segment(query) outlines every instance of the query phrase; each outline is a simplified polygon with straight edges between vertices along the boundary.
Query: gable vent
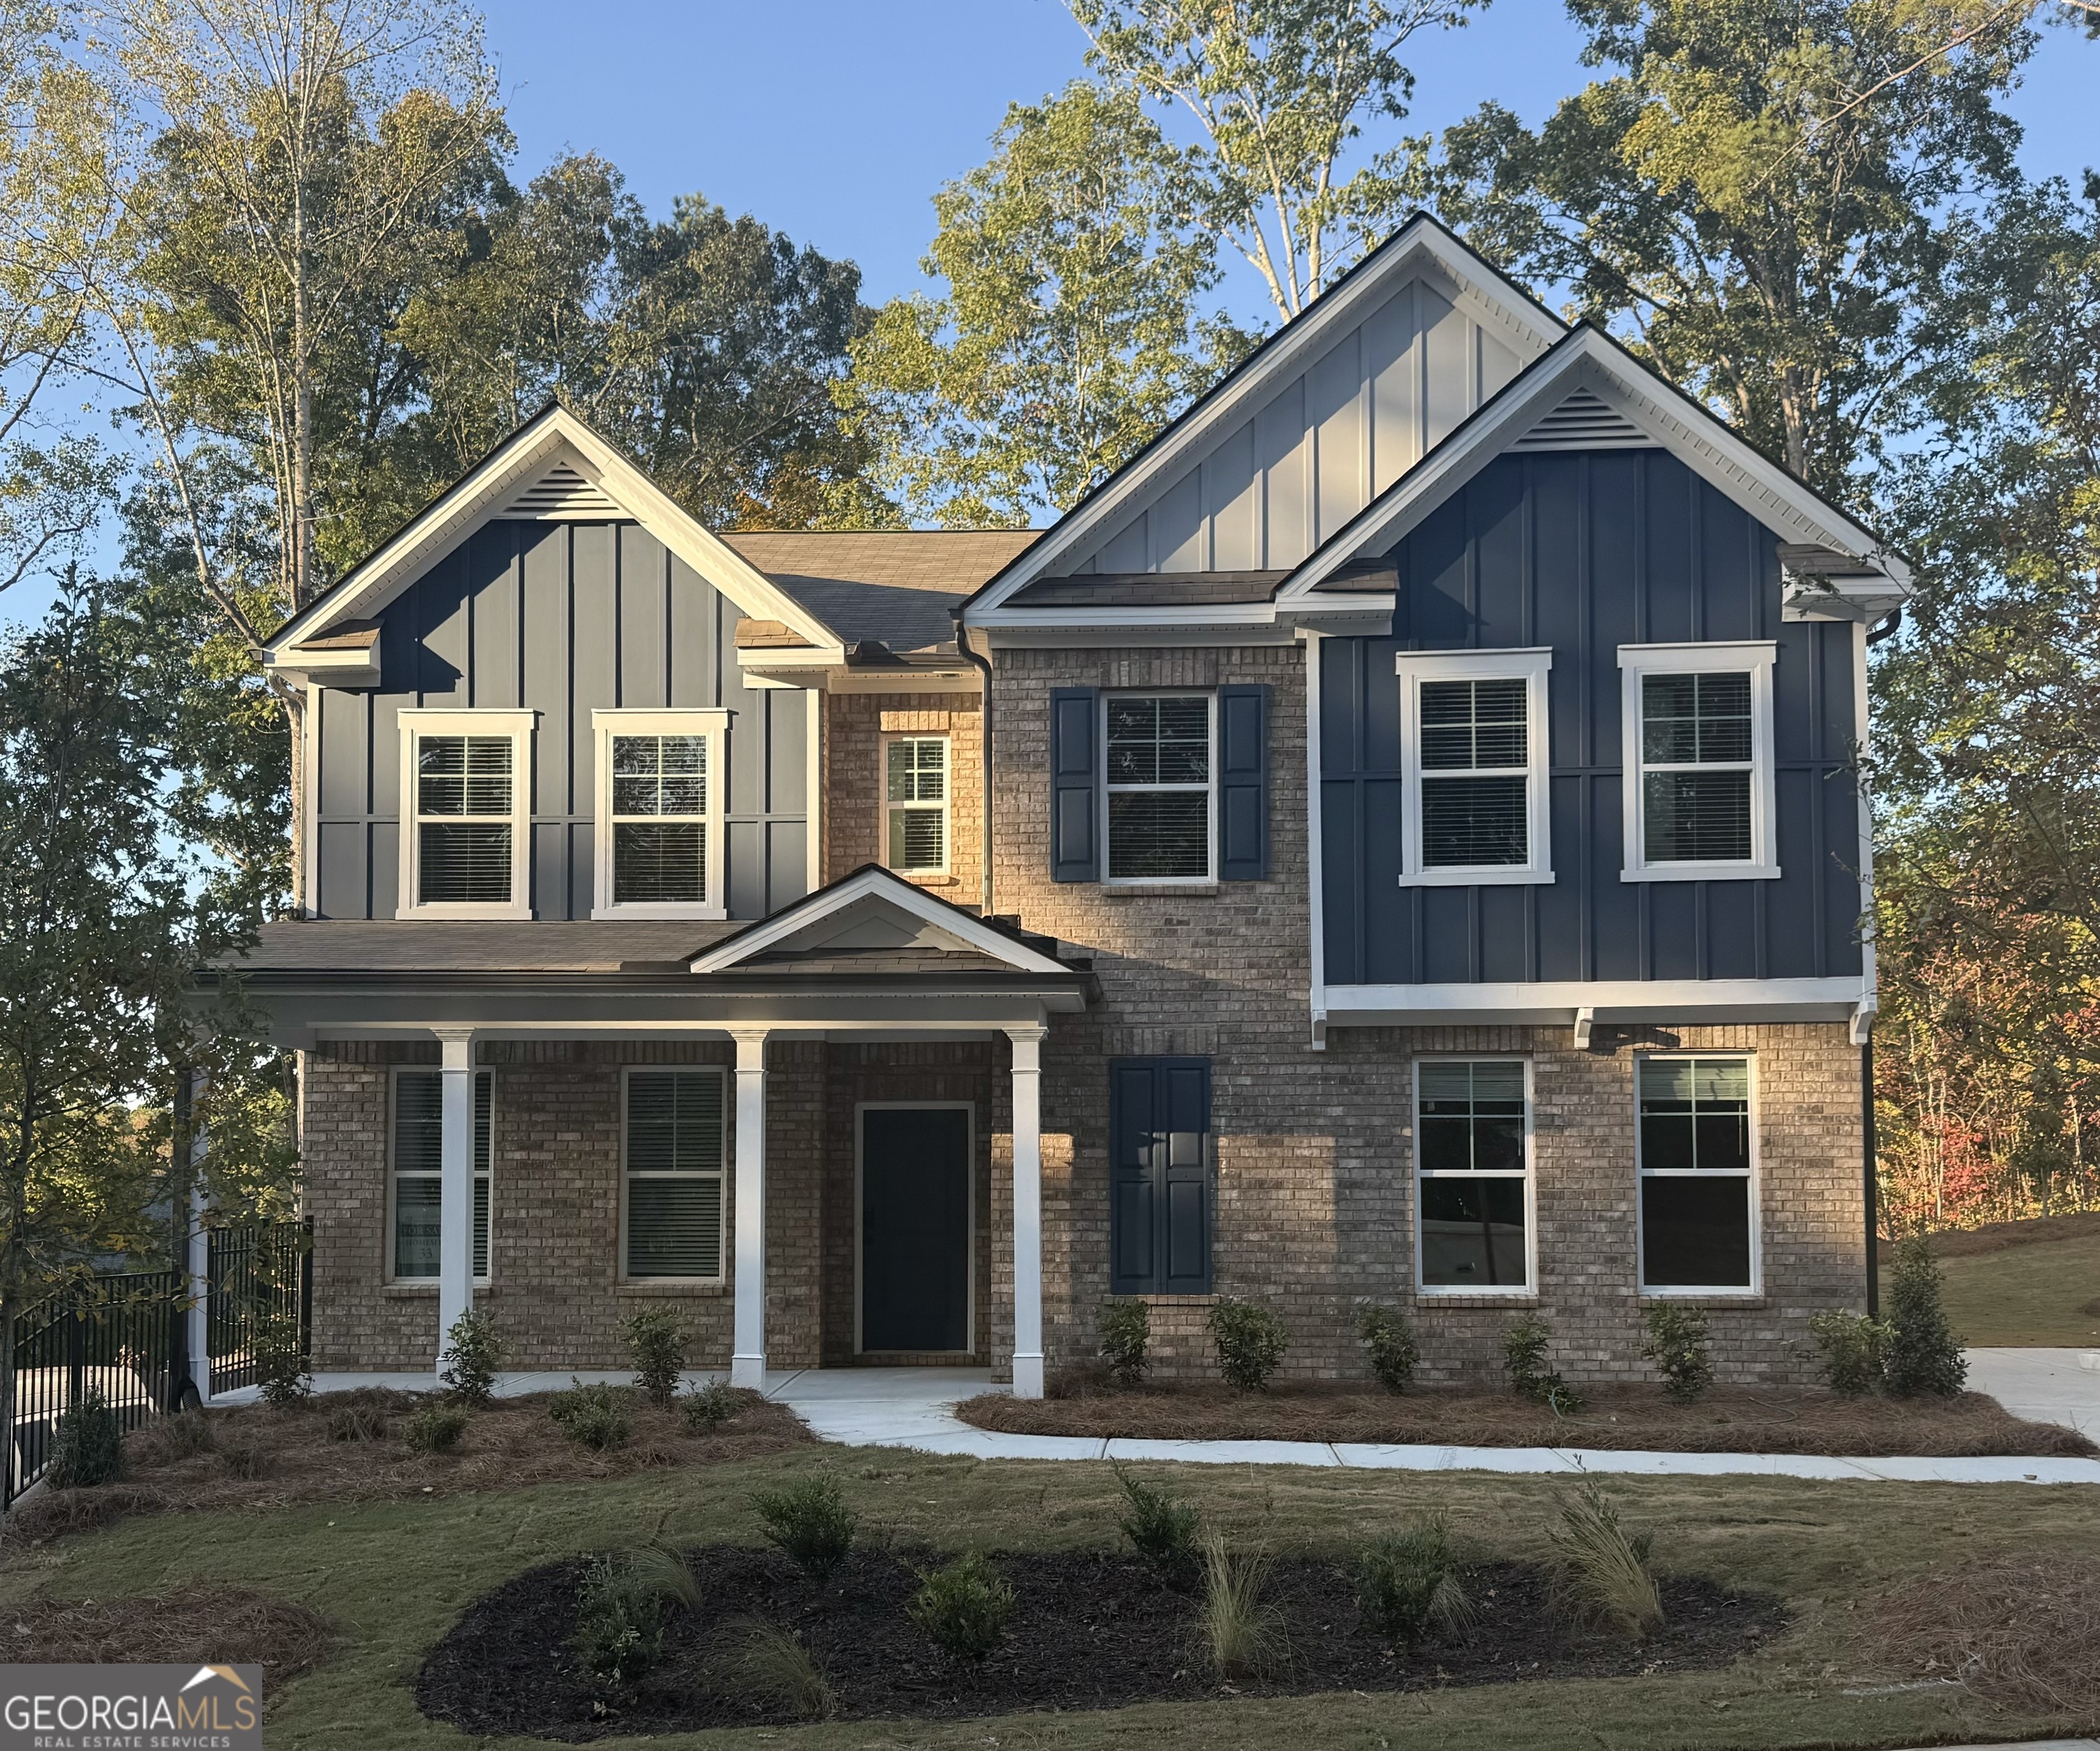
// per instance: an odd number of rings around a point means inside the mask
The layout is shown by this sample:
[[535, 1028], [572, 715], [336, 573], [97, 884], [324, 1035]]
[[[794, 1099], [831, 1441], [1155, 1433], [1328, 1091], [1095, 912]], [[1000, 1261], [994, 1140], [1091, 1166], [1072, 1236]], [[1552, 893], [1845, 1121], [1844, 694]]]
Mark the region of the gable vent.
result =
[[594, 520], [621, 517], [624, 514], [611, 498], [567, 464], [557, 464], [512, 496], [495, 515], [505, 518], [543, 520]]
[[1524, 451], [1560, 451], [1600, 448], [1657, 448], [1656, 443], [1630, 421], [1586, 388], [1573, 391], [1510, 448]]

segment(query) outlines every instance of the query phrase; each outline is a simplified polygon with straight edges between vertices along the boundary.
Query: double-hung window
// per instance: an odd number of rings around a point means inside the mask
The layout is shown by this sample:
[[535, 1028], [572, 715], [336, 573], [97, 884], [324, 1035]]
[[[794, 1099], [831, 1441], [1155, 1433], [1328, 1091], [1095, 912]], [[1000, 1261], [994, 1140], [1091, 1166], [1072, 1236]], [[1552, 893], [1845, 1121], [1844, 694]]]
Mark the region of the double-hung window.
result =
[[[391, 1277], [406, 1281], [439, 1279], [441, 1266], [443, 1072], [436, 1070], [401, 1068], [394, 1071], [391, 1142]], [[476, 1070], [474, 1078], [473, 1277], [485, 1283], [490, 1276], [490, 1220], [492, 1153], [492, 1071]]]
[[1206, 694], [1109, 694], [1103, 698], [1105, 834], [1109, 883], [1207, 882], [1214, 880], [1215, 696]]
[[1423, 1059], [1415, 1066], [1416, 1217], [1418, 1286], [1427, 1292], [1529, 1293], [1533, 1288], [1531, 1136], [1528, 1062], [1521, 1060]]
[[397, 713], [402, 750], [399, 916], [529, 917], [531, 748], [534, 714], [529, 711], [415, 708]]
[[686, 1070], [633, 1069], [626, 1072], [624, 1167], [623, 1276], [630, 1280], [720, 1281], [723, 1275], [725, 1103], [723, 1073], [715, 1068]]
[[726, 710], [598, 709], [591, 713], [597, 745], [597, 884], [593, 916], [724, 917], [721, 825]]
[[951, 739], [944, 735], [897, 736], [885, 743], [885, 858], [889, 868], [905, 873], [939, 876], [948, 871]]
[[1758, 1283], [1758, 1218], [1751, 1059], [1741, 1056], [1648, 1056], [1638, 1061], [1640, 1284], [1644, 1293], [1754, 1292]]
[[1401, 757], [1404, 807], [1401, 883], [1407, 885], [1551, 883], [1546, 715], [1551, 652], [1543, 649], [1457, 652], [1402, 652], [1396, 659], [1401, 695]]
[[1620, 647], [1626, 775], [1623, 880], [1772, 879], [1780, 876], [1772, 842], [1775, 799], [1771, 674], [1776, 646], [1757, 642]]

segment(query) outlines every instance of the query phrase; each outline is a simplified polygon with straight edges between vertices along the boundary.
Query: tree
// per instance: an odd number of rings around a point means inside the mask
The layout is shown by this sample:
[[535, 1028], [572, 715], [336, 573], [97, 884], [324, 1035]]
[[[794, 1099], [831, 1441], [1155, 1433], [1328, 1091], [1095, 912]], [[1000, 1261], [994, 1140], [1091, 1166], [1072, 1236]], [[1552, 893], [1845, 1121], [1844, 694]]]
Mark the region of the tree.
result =
[[1116, 87], [1175, 110], [1193, 121], [1199, 138], [1181, 158], [1182, 192], [1204, 230], [1227, 239], [1261, 275], [1279, 315], [1288, 320], [1318, 296], [1353, 245], [1357, 253], [1383, 238], [1414, 201], [1415, 187], [1404, 145], [1392, 148], [1345, 175], [1340, 161], [1370, 119], [1402, 120], [1414, 84], [1398, 52], [1419, 30], [1460, 26], [1475, 0], [1067, 0], [1091, 43], [1090, 63]]
[[1008, 109], [991, 161], [935, 196], [939, 229], [923, 267], [947, 282], [946, 296], [894, 300], [853, 346], [854, 376], [840, 386], [840, 398], [883, 437], [884, 483], [914, 514], [955, 524], [1027, 523], [1039, 510], [1064, 511], [1126, 461], [1252, 344], [1224, 318], [1199, 313], [1199, 299], [1218, 280], [1215, 249], [1180, 188], [1180, 160], [1132, 95], [1077, 81], [1060, 95]]

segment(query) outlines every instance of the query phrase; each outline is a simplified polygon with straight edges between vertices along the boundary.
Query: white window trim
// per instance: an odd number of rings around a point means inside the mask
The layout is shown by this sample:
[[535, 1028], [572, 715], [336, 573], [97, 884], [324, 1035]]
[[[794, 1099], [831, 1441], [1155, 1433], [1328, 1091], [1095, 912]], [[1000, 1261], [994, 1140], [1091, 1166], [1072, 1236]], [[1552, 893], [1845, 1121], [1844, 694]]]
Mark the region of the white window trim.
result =
[[[1401, 693], [1403, 814], [1401, 886], [1463, 886], [1554, 884], [1551, 840], [1549, 677], [1553, 655], [1551, 648], [1526, 647], [1480, 651], [1399, 652], [1396, 660]], [[1443, 681], [1519, 679], [1526, 681], [1527, 720], [1526, 804], [1528, 860], [1524, 864], [1424, 867], [1423, 859], [1420, 690], [1423, 682]]]
[[[1533, 1061], [1508, 1053], [1435, 1053], [1415, 1058], [1410, 1069], [1413, 1148], [1411, 1216], [1414, 1235], [1414, 1286], [1417, 1295], [1440, 1297], [1496, 1297], [1519, 1300], [1536, 1299], [1538, 1293], [1535, 1109]], [[1424, 1276], [1422, 1186], [1425, 1178], [1422, 1157], [1420, 1070], [1423, 1062], [1519, 1062], [1524, 1068], [1524, 1170], [1526, 1280], [1524, 1285], [1428, 1285]], [[1499, 1174], [1479, 1177], [1508, 1177]]]
[[[1096, 727], [1100, 797], [1097, 825], [1102, 885], [1125, 889], [1167, 888], [1212, 884], [1217, 881], [1219, 733], [1217, 696], [1215, 690], [1173, 687], [1151, 688], [1136, 687], [1102, 690], [1097, 707]], [[1201, 698], [1207, 702], [1207, 783], [1202, 787], [1191, 784], [1111, 784], [1108, 774], [1108, 712], [1112, 699]], [[1151, 877], [1116, 877], [1112, 876], [1109, 801], [1111, 792], [1194, 792], [1200, 787], [1207, 796], [1206, 867], [1202, 874]]]
[[[1782, 872], [1776, 861], [1773, 670], [1777, 649], [1775, 641], [1630, 646], [1617, 647], [1621, 674], [1623, 861], [1621, 881], [1778, 879]], [[1644, 787], [1643, 783], [1643, 677], [1648, 674], [1730, 673], [1749, 673], [1751, 677], [1752, 756], [1750, 793], [1752, 856], [1747, 860], [1714, 862], [1648, 862], [1644, 857]]]
[[[726, 1069], [722, 1065], [668, 1064], [622, 1066], [620, 1078], [620, 1116], [617, 1242], [619, 1280], [623, 1283], [661, 1285], [699, 1288], [722, 1286], [727, 1280], [728, 1242], [732, 1216], [727, 1171], [731, 1109]], [[715, 1169], [690, 1173], [652, 1173], [646, 1177], [698, 1180], [712, 1177], [719, 1186], [721, 1220], [718, 1228], [717, 1269], [712, 1276], [638, 1277], [628, 1271], [630, 1175], [628, 1165], [629, 1083], [637, 1070], [645, 1073], [705, 1074], [713, 1075], [721, 1085], [722, 1120], [720, 1135], [721, 1158]]]
[[[877, 783], [882, 812], [880, 827], [880, 863], [905, 878], [945, 876], [953, 873], [952, 804], [954, 788], [954, 740], [951, 733], [898, 731], [883, 734], [880, 739]], [[940, 805], [943, 854], [940, 865], [905, 869], [889, 864], [890, 837], [889, 823], [893, 812], [900, 809], [924, 809], [931, 805], [924, 802], [895, 802], [888, 797], [888, 756], [890, 748], [898, 743], [938, 741], [944, 744], [943, 794]]]
[[[1635, 1268], [1639, 1295], [1651, 1299], [1757, 1299], [1763, 1294], [1762, 1263], [1762, 1197], [1760, 1087], [1756, 1055], [1749, 1051], [1705, 1051], [1636, 1053], [1635, 1061]], [[1641, 1183], [1651, 1175], [1642, 1162], [1639, 1096], [1641, 1066], [1646, 1062], [1695, 1060], [1741, 1060], [1748, 1065], [1749, 1164], [1748, 1173], [1749, 1286], [1649, 1286], [1645, 1280], [1644, 1206]], [[1735, 1176], [1735, 1170], [1655, 1169], [1654, 1177]]]
[[[601, 708], [592, 710], [595, 775], [593, 919], [640, 918], [726, 919], [724, 816], [726, 740], [730, 712], [723, 708], [677, 709]], [[705, 739], [707, 809], [703, 818], [705, 840], [704, 888], [711, 900], [702, 903], [614, 903], [611, 761], [613, 737], [616, 735], [699, 735]]]
[[[411, 1064], [391, 1065], [387, 1080], [385, 1222], [386, 1281], [390, 1284], [436, 1289], [441, 1278], [438, 1274], [412, 1277], [402, 1277], [398, 1269], [397, 1186], [403, 1175], [397, 1158], [398, 1086], [403, 1074], [443, 1074], [435, 1065]], [[492, 1282], [496, 1246], [494, 1186], [498, 1116], [492, 1070], [479, 1065], [470, 1072], [474, 1078], [489, 1077], [491, 1090], [489, 1168], [486, 1175], [489, 1183], [489, 1272], [473, 1277], [475, 1287], [488, 1287]], [[440, 1177], [433, 1174], [417, 1172], [408, 1176], [423, 1178]], [[478, 1168], [473, 1177], [483, 1177]]]
[[[399, 751], [399, 827], [398, 920], [450, 917], [521, 920], [531, 919], [531, 819], [533, 779], [532, 753], [536, 712], [531, 710], [411, 707], [396, 713]], [[503, 903], [420, 903], [416, 748], [418, 739], [423, 735], [508, 735], [513, 742], [511, 900]]]

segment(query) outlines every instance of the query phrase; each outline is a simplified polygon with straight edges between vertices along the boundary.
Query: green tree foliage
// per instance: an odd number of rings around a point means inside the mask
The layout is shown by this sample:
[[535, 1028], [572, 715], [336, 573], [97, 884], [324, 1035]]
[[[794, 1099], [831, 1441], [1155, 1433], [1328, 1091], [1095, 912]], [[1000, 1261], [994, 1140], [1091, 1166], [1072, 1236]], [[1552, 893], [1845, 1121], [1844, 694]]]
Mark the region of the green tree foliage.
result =
[[1132, 96], [1077, 81], [1057, 96], [1009, 108], [990, 161], [934, 197], [939, 230], [923, 267], [947, 284], [946, 297], [900, 298], [884, 307], [852, 349], [855, 375], [840, 386], [843, 400], [882, 441], [882, 480], [912, 515], [954, 525], [1027, 523], [1037, 512], [1065, 510], [1135, 454], [1171, 417], [1244, 353], [1249, 338], [1198, 305], [1218, 277], [1214, 241], [1198, 226], [1180, 182], [1183, 163]]

